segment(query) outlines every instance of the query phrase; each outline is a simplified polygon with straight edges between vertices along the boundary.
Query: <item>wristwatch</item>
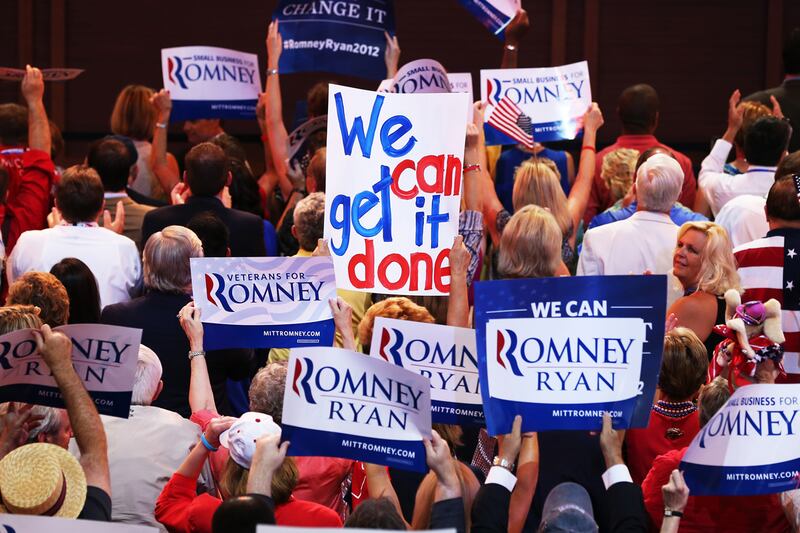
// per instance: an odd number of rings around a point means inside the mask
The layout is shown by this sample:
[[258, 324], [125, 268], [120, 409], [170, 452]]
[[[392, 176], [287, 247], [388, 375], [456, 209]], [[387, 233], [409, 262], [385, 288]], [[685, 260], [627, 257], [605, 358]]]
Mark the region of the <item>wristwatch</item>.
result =
[[189, 351], [188, 354], [188, 358], [190, 361], [194, 358], [200, 356], [205, 356], [206, 352], [201, 350], [202, 351]]
[[664, 517], [679, 517], [677, 518], [683, 517], [683, 512], [666, 508], [664, 510]]
[[493, 466], [498, 466], [507, 470], [512, 471], [514, 464], [505, 459], [498, 456], [495, 456], [493, 460]]

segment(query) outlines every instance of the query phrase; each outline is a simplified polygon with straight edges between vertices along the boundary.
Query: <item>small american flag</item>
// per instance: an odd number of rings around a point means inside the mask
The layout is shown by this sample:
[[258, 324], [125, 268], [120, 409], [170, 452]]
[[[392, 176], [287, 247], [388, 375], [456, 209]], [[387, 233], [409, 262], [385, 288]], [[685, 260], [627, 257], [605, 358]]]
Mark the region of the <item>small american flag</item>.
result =
[[518, 106], [511, 101], [507, 96], [504, 96], [494, 108], [488, 119], [488, 123], [503, 133], [522, 144], [532, 150], [534, 146], [532, 131], [532, 123], [530, 117], [522, 113]]

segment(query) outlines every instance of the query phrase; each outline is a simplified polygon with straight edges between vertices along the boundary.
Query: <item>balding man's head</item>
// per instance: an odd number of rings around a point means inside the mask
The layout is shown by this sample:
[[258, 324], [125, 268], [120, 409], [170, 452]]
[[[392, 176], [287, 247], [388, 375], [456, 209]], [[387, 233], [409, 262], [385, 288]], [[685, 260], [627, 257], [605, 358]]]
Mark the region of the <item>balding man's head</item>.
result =
[[654, 131], [658, 122], [659, 106], [659, 98], [654, 88], [647, 84], [638, 84], [626, 88], [619, 97], [617, 111], [623, 126], [624, 133], [631, 134], [648, 134]]
[[205, 142], [197, 145], [190, 150], [185, 159], [186, 172], [185, 177], [187, 184], [195, 196], [216, 196], [226, 184], [228, 179], [227, 159], [223, 150], [218, 146], [209, 142]]

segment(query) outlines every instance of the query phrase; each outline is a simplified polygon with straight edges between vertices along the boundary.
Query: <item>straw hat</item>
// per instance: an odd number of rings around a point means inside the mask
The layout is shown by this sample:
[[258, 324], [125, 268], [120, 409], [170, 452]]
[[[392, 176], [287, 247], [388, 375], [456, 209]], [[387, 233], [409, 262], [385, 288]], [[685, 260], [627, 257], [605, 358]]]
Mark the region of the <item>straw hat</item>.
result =
[[16, 514], [43, 515], [70, 518], [76, 518], [80, 513], [85, 503], [87, 484], [83, 470], [79, 463], [67, 450], [55, 445], [44, 443], [35, 443], [22, 446], [13, 451], [0, 460], [0, 494], [4, 511]]

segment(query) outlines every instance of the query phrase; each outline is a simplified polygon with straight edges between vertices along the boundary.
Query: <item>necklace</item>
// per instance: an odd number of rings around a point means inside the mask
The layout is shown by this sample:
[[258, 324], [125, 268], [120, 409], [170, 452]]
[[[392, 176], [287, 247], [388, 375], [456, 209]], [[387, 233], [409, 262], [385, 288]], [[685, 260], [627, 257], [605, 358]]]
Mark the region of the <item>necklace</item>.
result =
[[692, 401], [676, 402], [670, 402], [662, 400], [658, 400], [652, 407], [652, 410], [657, 413], [669, 418], [682, 418], [687, 416], [696, 411], [698, 409]]

